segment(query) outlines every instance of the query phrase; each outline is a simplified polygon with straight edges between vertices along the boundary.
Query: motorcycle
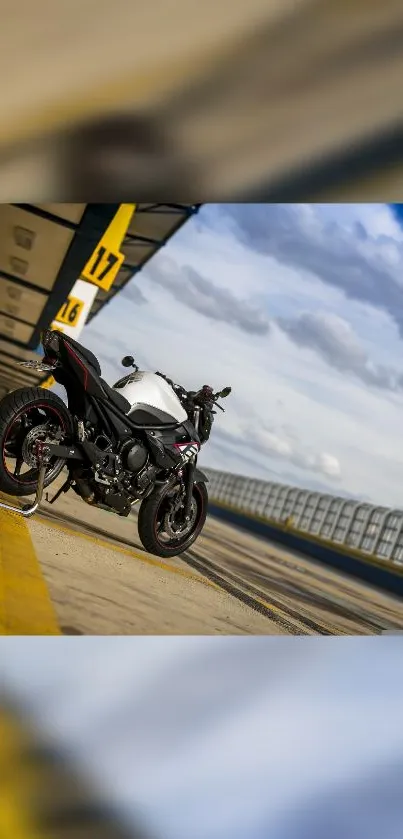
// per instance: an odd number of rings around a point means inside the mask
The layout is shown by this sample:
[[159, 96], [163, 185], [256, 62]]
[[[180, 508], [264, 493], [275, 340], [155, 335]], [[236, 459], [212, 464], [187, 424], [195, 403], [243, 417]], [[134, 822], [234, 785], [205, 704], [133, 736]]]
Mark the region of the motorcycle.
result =
[[73, 339], [58, 331], [46, 330], [42, 338], [44, 357], [38, 361], [19, 362], [23, 366], [49, 373], [66, 390], [67, 404], [52, 391], [39, 387], [26, 387], [10, 392], [0, 401], [0, 444], [3, 457], [0, 463], [0, 490], [10, 496], [18, 497], [35, 495], [34, 503], [21, 507], [0, 503], [2, 507], [31, 517], [38, 508], [45, 488], [51, 485], [67, 466], [67, 478], [50, 502], [54, 502], [71, 488], [88, 504], [126, 517], [139, 502], [138, 528], [139, 538], [146, 551], [164, 558], [176, 556], [187, 550], [198, 537], [206, 520], [208, 499], [207, 478], [196, 466], [201, 447], [209, 438], [217, 408], [224, 410], [217, 402], [230, 394], [231, 388], [227, 387], [216, 393], [207, 385], [196, 391], [187, 391], [161, 373], [140, 371], [132, 356], [123, 357], [122, 365], [132, 370], [111, 387], [102, 379], [99, 361], [93, 353]]

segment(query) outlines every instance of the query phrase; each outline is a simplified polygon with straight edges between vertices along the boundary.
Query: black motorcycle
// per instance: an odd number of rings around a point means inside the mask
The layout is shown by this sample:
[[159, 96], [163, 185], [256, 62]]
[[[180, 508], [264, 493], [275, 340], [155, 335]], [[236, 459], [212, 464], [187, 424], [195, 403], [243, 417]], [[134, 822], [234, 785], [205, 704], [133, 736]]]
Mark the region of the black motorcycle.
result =
[[20, 362], [24, 366], [50, 373], [66, 391], [68, 408], [60, 397], [45, 388], [23, 387], [8, 394], [0, 401], [0, 444], [3, 456], [0, 465], [0, 490], [12, 496], [36, 496], [34, 504], [18, 509], [4, 503], [0, 505], [29, 516], [39, 507], [44, 488], [52, 484], [66, 466], [67, 478], [50, 503], [72, 488], [86, 503], [127, 517], [136, 503], [140, 503], [138, 526], [140, 540], [148, 552], [163, 557], [172, 557], [186, 551], [202, 531], [207, 513], [208, 495], [206, 487], [207, 478], [197, 467], [197, 458], [201, 447], [209, 438], [216, 408], [224, 410], [216, 401], [229, 395], [231, 387], [216, 393], [208, 385], [190, 393], [160, 373], [141, 373], [130, 356], [123, 358], [122, 365], [134, 369], [111, 388], [101, 377], [101, 366], [93, 353], [71, 338], [57, 331], [47, 330], [42, 339], [44, 354], [42, 361]]

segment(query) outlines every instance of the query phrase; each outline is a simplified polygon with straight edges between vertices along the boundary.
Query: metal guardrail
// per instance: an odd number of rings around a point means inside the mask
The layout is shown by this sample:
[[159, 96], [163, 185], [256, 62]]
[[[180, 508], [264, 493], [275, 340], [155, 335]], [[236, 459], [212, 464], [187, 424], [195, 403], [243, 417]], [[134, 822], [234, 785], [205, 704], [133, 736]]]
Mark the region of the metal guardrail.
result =
[[284, 529], [289, 529], [306, 537], [376, 562], [403, 574], [403, 510], [377, 506], [361, 502], [281, 484], [254, 479], [209, 469], [204, 469], [209, 479], [209, 496], [211, 501], [247, 516]]

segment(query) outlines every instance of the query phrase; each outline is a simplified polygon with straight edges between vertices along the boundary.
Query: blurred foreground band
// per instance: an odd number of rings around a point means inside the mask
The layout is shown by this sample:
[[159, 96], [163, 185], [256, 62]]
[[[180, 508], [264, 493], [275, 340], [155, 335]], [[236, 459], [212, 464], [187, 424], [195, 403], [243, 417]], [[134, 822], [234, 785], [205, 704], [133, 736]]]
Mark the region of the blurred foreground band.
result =
[[[403, 697], [400, 638], [213, 638], [211, 637], [57, 638], [58, 656], [52, 639], [0, 638], [0, 667], [8, 695], [8, 708], [0, 700], [0, 715], [7, 713], [8, 730], [0, 729], [0, 758], [7, 789], [1, 788], [3, 804], [22, 802], [30, 791], [32, 804], [24, 814], [38, 819], [41, 795], [49, 829], [44, 835], [58, 839], [122, 839], [126, 836], [110, 807], [131, 826], [133, 839], [171, 839], [402, 839], [403, 730], [399, 723]], [[6, 839], [34, 839], [34, 833], [24, 833], [0, 831]], [[89, 777], [103, 800], [102, 812], [94, 803], [98, 798], [81, 776]], [[56, 832], [63, 813], [66, 826], [70, 814], [71, 833]], [[92, 831], [97, 813], [103, 813], [105, 830]], [[86, 808], [96, 816], [85, 830], [83, 815]], [[14, 785], [9, 782], [5, 768], [13, 771]], [[23, 712], [17, 717], [10, 700]], [[18, 754], [25, 756], [16, 772]], [[139, 814], [146, 833], [139, 828]]]
[[9, 697], [0, 697], [0, 833], [1, 839], [151, 839], [141, 828], [137, 830], [122, 823], [116, 812], [107, 805], [82, 775], [73, 762], [58, 752], [26, 717], [15, 708]]
[[0, 103], [0, 200], [127, 201], [161, 200], [198, 201], [224, 199], [309, 200], [322, 199], [399, 200], [403, 186], [402, 146], [403, 6], [398, 0], [268, 0], [207, 0], [203, 5], [181, 0], [129, 5], [123, 0], [99, 4], [89, 0], [50, 5], [44, 0], [33, 5], [24, 0], [18, 7], [4, 0], [0, 44], [0, 66], [3, 85]]

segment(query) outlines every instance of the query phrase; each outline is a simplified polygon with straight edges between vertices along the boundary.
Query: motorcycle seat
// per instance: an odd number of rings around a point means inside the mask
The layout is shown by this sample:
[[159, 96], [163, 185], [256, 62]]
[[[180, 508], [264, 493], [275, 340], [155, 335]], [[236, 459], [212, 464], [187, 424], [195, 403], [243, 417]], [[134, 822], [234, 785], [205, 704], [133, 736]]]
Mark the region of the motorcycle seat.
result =
[[95, 355], [87, 348], [82, 345], [78, 342], [68, 336], [63, 335], [64, 341], [70, 345], [74, 350], [78, 352], [90, 367], [95, 371], [98, 376], [101, 376], [101, 367], [99, 362]]

